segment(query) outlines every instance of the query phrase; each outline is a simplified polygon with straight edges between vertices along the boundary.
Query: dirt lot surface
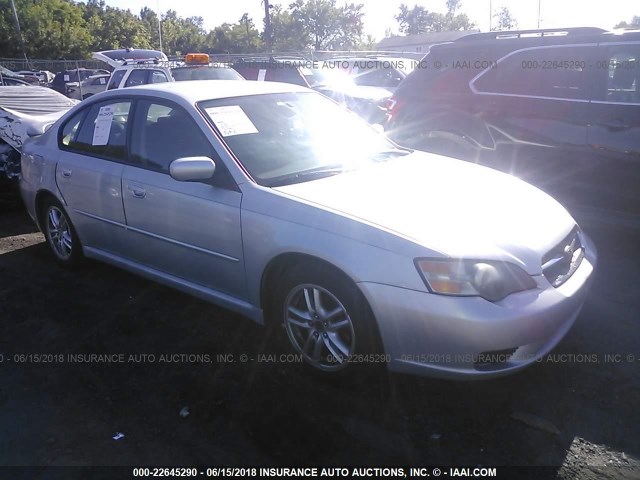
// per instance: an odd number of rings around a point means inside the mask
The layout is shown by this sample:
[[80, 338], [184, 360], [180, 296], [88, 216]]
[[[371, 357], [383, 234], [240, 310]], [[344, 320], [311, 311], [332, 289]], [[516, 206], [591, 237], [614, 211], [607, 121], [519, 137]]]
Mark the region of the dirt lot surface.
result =
[[[91, 262], [76, 273], [59, 268], [29, 218], [20, 210], [0, 211], [0, 465], [406, 465], [550, 465], [553, 478], [640, 478], [640, 300], [638, 278], [640, 270], [640, 229], [593, 224], [585, 227], [599, 248], [600, 260], [592, 292], [574, 327], [549, 358], [516, 375], [492, 381], [462, 383], [393, 375], [371, 380], [329, 382], [312, 375], [301, 364], [261, 361], [260, 353], [268, 352], [263, 329], [242, 317], [111, 267]], [[126, 359], [121, 363], [107, 363], [104, 358], [83, 364], [69, 354], [102, 355]], [[217, 356], [232, 354], [236, 362], [223, 362]], [[119, 431], [125, 435], [119, 441], [112, 438]]]

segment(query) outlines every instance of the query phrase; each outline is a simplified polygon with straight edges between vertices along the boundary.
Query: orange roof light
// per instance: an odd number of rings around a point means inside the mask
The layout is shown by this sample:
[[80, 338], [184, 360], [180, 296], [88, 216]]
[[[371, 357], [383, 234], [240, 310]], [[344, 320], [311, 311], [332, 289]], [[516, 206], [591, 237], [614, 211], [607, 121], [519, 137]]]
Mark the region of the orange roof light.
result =
[[189, 53], [185, 55], [185, 63], [191, 65], [209, 65], [209, 55], [205, 53]]

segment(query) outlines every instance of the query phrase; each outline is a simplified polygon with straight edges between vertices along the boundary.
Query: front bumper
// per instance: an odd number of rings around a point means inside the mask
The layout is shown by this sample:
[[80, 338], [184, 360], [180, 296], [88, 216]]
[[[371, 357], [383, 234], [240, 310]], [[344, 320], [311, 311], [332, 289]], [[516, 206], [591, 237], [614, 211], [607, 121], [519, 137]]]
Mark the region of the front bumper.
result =
[[556, 346], [572, 326], [584, 303], [597, 258], [596, 248], [585, 235], [585, 256], [580, 266], [568, 280], [558, 288], [553, 288], [543, 275], [534, 277], [539, 288], [513, 294], [494, 304], [479, 297], [459, 297], [438, 295], [380, 284], [364, 282], [359, 284], [375, 315], [385, 352], [390, 360], [388, 366], [390, 371], [447, 378], [490, 378], [517, 371], [535, 362]]

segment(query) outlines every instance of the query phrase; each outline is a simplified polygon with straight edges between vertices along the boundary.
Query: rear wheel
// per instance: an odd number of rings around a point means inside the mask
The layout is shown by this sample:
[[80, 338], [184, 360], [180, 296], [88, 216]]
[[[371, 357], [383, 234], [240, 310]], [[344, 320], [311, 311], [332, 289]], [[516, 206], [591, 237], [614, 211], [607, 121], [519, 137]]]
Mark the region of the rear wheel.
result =
[[70, 267], [78, 265], [83, 257], [80, 242], [67, 214], [62, 206], [57, 200], [50, 199], [45, 202], [42, 211], [42, 223], [45, 236], [48, 244], [57, 261], [64, 266]]
[[324, 372], [352, 371], [354, 367], [350, 365], [365, 354], [369, 354], [371, 365], [375, 361], [382, 363], [377, 355], [381, 350], [375, 321], [362, 294], [353, 283], [337, 272], [313, 266], [297, 265], [285, 272], [276, 290], [273, 304], [272, 317], [285, 331], [288, 344], [294, 351], [301, 355], [304, 361], [317, 370]]

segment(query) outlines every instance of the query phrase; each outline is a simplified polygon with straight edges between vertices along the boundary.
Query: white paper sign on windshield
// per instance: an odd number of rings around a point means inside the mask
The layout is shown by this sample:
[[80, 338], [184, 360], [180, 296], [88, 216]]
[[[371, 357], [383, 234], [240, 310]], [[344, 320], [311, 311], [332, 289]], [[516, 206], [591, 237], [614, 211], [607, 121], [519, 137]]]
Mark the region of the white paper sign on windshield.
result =
[[100, 107], [100, 109], [96, 121], [93, 134], [92, 145], [97, 146], [107, 145], [109, 138], [113, 117], [114, 113], [112, 105], [108, 105]]
[[236, 105], [234, 106], [227, 106], [206, 108], [206, 112], [224, 137], [245, 134], [258, 133], [258, 130], [240, 106]]

